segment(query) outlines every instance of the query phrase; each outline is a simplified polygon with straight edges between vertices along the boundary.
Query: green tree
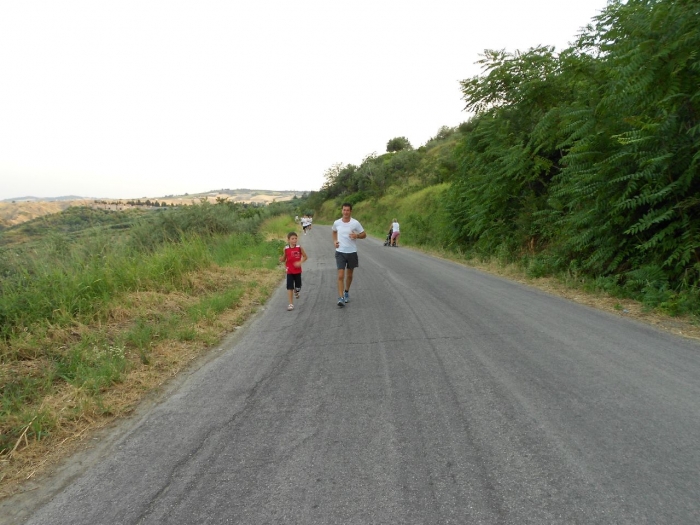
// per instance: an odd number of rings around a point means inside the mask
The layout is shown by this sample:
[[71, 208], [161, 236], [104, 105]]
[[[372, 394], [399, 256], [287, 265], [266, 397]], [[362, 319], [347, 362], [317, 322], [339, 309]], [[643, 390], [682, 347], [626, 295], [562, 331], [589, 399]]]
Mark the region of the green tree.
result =
[[561, 60], [552, 47], [541, 46], [524, 52], [486, 51], [480, 61], [484, 74], [461, 82], [466, 108], [476, 113], [456, 150], [457, 168], [452, 196], [449, 203], [455, 226], [455, 241], [488, 253], [504, 247], [513, 254], [525, 246], [534, 247], [550, 234], [541, 229], [537, 216], [549, 208], [549, 184], [558, 171], [563, 152], [559, 146], [556, 126], [544, 134], [540, 128], [554, 109], [572, 98], [572, 91], [561, 71]]
[[644, 282], [652, 272], [658, 281], [693, 284], [700, 282], [700, 81], [700, 15], [697, 2], [688, 0], [630, 0], [613, 2], [595, 20], [595, 24], [582, 38], [581, 43], [599, 50], [599, 62], [607, 74], [597, 89], [603, 94], [593, 112], [588, 112], [580, 125], [585, 131], [572, 149], [556, 188], [558, 198], [566, 205], [561, 224], [570, 235], [567, 247], [593, 272], [622, 274], [631, 281]]
[[405, 150], [412, 150], [413, 148], [411, 144], [407, 138], [402, 136], [403, 137], [397, 137], [392, 139], [387, 142], [386, 151], [390, 153]]

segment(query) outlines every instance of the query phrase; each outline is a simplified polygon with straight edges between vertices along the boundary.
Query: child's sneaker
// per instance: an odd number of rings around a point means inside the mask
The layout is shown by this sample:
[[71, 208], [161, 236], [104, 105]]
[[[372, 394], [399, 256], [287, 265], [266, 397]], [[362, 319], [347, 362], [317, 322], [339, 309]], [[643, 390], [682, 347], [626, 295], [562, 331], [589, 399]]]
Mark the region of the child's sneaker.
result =
[[344, 296], [343, 298], [345, 303], [348, 303], [349, 301], [349, 292], [347, 290], [344, 292]]
[[344, 297], [339, 297], [337, 303], [338, 306], [340, 307], [344, 307], [345, 305]]
[[292, 311], [294, 309], [294, 305], [293, 304], [289, 304], [287, 308], [288, 311]]
[[295, 294], [295, 298], [299, 299], [300, 293], [300, 289], [295, 289], [294, 294]]

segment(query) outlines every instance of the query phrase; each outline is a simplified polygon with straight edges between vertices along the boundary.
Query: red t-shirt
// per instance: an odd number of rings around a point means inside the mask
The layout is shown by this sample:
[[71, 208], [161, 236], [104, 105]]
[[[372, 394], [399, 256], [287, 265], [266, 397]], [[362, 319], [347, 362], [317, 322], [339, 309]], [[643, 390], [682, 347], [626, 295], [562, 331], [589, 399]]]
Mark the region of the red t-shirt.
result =
[[298, 245], [292, 248], [288, 244], [285, 248], [286, 264], [287, 274], [298, 274], [302, 273], [301, 266], [297, 267], [292, 264], [297, 261], [301, 261], [302, 257], [301, 247]]

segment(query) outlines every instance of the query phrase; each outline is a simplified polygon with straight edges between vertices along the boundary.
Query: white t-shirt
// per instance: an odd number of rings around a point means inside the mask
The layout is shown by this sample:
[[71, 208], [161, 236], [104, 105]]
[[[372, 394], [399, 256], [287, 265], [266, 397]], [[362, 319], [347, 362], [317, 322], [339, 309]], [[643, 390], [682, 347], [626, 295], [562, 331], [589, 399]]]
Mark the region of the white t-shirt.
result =
[[399, 225], [399, 223], [397, 222], [393, 222], [392, 225], [392, 231], [395, 233], [400, 232]]
[[333, 223], [332, 230], [338, 233], [337, 238], [339, 242], [339, 247], [335, 250], [342, 253], [352, 253], [357, 252], [357, 245], [356, 240], [349, 237], [350, 233], [362, 233], [364, 230], [359, 221], [353, 218], [352, 218], [346, 223], [340, 218]]

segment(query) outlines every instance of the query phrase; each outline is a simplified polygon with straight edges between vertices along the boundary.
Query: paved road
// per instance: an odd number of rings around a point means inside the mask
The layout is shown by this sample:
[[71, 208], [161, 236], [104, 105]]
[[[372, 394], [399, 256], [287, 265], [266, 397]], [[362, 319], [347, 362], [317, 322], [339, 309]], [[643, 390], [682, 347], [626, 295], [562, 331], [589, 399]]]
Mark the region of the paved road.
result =
[[93, 466], [28, 520], [34, 524], [546, 524], [700, 524], [700, 344], [407, 249], [383, 247], [378, 239], [360, 240], [360, 263], [348, 306], [341, 310], [335, 304], [335, 270], [330, 228], [318, 226], [300, 240], [311, 258], [305, 266], [303, 294], [295, 311], [286, 312], [286, 294], [281, 286], [267, 306], [230, 348], [192, 375], [165, 401], [151, 410], [115, 443], [107, 458]]

